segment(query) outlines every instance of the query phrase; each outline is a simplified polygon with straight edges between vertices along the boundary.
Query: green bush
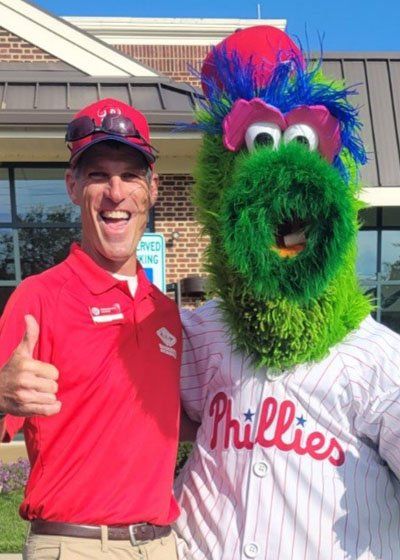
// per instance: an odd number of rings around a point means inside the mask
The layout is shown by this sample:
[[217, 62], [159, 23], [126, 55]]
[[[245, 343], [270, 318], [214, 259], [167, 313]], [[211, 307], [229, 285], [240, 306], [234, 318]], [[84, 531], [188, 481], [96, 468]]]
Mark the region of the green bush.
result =
[[175, 471], [175, 475], [177, 475], [180, 471], [185, 463], [191, 451], [193, 446], [193, 442], [182, 442], [179, 444], [178, 451]]

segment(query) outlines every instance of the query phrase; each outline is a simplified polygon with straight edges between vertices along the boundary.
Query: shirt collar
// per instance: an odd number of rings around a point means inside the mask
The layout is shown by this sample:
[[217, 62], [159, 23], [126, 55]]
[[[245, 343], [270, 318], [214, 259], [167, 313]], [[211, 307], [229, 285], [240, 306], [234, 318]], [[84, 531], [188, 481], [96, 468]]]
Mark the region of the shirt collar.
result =
[[[90, 291], [94, 294], [100, 294], [120, 285], [126, 286], [126, 282], [122, 282], [114, 277], [107, 271], [98, 265], [90, 256], [85, 253], [77, 243], [73, 243], [71, 247], [70, 254], [67, 259], [66, 262], [70, 267], [81, 279]], [[135, 297], [140, 300], [145, 298], [148, 294], [154, 296], [155, 289], [148, 279], [139, 261], [136, 261], [138, 282], [138, 286]]]

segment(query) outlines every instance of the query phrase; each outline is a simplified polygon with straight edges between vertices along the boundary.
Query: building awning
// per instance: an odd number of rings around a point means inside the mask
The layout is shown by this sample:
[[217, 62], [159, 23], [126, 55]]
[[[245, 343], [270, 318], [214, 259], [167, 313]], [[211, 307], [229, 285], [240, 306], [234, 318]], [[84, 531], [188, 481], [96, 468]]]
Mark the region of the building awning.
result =
[[8, 162], [23, 161], [66, 162], [69, 157], [64, 140], [66, 125], [80, 108], [102, 98], [111, 97], [131, 105], [144, 113], [149, 121], [152, 141], [161, 153], [157, 166], [158, 171], [166, 173], [175, 172], [188, 173], [192, 171], [201, 136], [198, 132], [175, 133], [176, 123], [192, 121], [197, 100], [201, 94], [188, 85], [175, 82], [164, 76], [119, 78], [105, 77], [89, 77], [70, 70], [57, 71], [35, 70], [33, 64], [22, 72], [0, 70], [0, 147], [1, 161]]
[[323, 70], [327, 76], [345, 80], [347, 87], [357, 90], [358, 95], [351, 96], [352, 103], [359, 107], [360, 117], [363, 127], [361, 132], [368, 154], [368, 163], [362, 171], [362, 178], [365, 183], [371, 186], [388, 187], [400, 187], [400, 181], [400, 69], [400, 52], [386, 53], [348, 52], [344, 53], [324, 53]]
[[177, 121], [191, 122], [199, 93], [187, 84], [174, 82], [166, 77], [146, 78], [103, 78], [82, 76], [78, 73], [25, 70], [23, 73], [0, 71], [0, 129], [23, 126], [27, 129], [40, 126], [45, 127], [64, 126], [80, 108], [102, 98], [112, 97], [131, 105], [143, 112], [149, 121], [151, 127], [172, 128]]
[[363, 199], [373, 206], [400, 205], [400, 51], [398, 52], [352, 52], [324, 53], [323, 60], [323, 68], [325, 75], [338, 79], [344, 79], [348, 88], [357, 90], [358, 95], [351, 97], [352, 102], [359, 108], [360, 118], [363, 125], [361, 133], [368, 154], [368, 163], [361, 169], [361, 182], [364, 187]]

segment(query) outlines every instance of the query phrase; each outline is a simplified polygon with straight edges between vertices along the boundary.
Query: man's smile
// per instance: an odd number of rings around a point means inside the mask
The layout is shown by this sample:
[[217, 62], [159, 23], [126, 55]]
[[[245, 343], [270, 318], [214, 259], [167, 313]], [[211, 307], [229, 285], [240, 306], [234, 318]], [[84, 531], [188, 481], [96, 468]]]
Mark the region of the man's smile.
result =
[[101, 217], [104, 221], [109, 222], [123, 220], [129, 220], [131, 216], [131, 212], [123, 210], [113, 210], [111, 211], [101, 211], [100, 214]]
[[100, 225], [105, 235], [124, 234], [127, 230], [128, 226], [132, 221], [133, 217], [137, 216], [137, 213], [133, 213], [127, 210], [121, 210], [104, 210], [99, 212], [98, 214], [100, 221]]

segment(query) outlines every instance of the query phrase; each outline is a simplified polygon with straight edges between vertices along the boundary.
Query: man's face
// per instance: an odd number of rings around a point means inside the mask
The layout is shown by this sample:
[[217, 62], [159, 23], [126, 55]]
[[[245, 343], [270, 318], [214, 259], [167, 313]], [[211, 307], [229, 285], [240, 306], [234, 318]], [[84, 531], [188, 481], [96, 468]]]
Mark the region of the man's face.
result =
[[121, 143], [100, 142], [87, 150], [81, 157], [77, 169], [67, 169], [65, 178], [69, 195], [73, 203], [80, 206], [82, 225], [82, 249], [97, 263], [110, 272], [131, 275], [136, 274], [136, 248], [146, 226], [149, 210], [156, 201], [158, 176], [153, 173], [151, 178], [147, 175], [148, 167], [140, 152]]

